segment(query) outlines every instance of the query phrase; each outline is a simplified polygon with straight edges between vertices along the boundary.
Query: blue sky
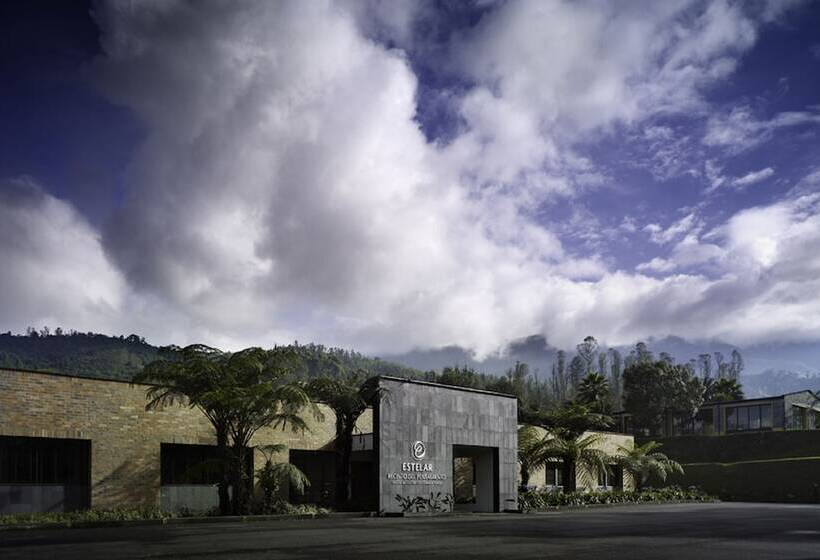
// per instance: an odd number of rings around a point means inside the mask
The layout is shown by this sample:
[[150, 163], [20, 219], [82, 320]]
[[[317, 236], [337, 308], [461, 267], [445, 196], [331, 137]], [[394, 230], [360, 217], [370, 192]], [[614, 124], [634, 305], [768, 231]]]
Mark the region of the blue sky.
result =
[[396, 2], [323, 3], [19, 3], [2, 6], [0, 116], [0, 253], [3, 259], [0, 329], [19, 331], [32, 324], [142, 334], [159, 343], [201, 341], [227, 347], [309, 339], [383, 354], [456, 344], [484, 356], [519, 338], [539, 333], [556, 346], [570, 347], [588, 333], [611, 345], [667, 336], [740, 345], [820, 342], [820, 81], [820, 5], [812, 2], [680, 2], [659, 3], [543, 2], [408, 3]]

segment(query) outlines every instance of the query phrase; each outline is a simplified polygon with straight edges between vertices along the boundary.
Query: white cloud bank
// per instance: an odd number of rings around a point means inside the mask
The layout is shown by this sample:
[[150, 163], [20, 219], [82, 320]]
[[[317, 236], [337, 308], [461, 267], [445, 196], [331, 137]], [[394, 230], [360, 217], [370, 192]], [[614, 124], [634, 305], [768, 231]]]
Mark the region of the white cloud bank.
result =
[[[577, 140], [659, 114], [698, 110], [704, 106], [699, 89], [732, 73], [739, 56], [755, 42], [758, 22], [734, 4], [714, 1], [703, 10], [680, 1], [623, 6], [624, 14], [598, 4], [552, 2], [506, 3], [490, 11], [470, 34], [452, 38], [451, 62], [474, 85], [455, 100], [464, 127], [447, 146], [428, 142], [415, 119], [417, 80], [402, 51], [387, 49], [362, 35], [362, 13], [351, 15], [344, 6], [315, 2], [105, 4], [97, 10], [105, 54], [96, 67], [108, 96], [136, 112], [148, 134], [129, 168], [129, 199], [101, 233], [95, 232], [70, 206], [29, 186], [26, 197], [4, 187], [1, 227], [16, 227], [14, 236], [0, 238], [4, 260], [2, 328], [43, 323], [137, 331], [160, 343], [201, 341], [228, 347], [312, 339], [378, 353], [457, 343], [483, 355], [516, 338], [542, 332], [553, 344], [568, 346], [589, 332], [614, 345], [654, 334], [747, 341], [778, 337], [820, 339], [817, 257], [820, 247], [817, 200], [807, 195], [737, 214], [725, 224], [719, 239], [703, 242], [693, 214], [670, 228], [651, 231], [659, 244], [677, 243], [669, 259], [640, 269], [668, 273], [661, 277], [614, 270], [597, 255], [570, 255], [554, 233], [536, 221], [531, 210], [543, 199], [600, 187], [606, 177], [574, 148]], [[731, 255], [709, 275], [675, 271]], [[414, 15], [403, 13], [390, 24], [406, 31]]]

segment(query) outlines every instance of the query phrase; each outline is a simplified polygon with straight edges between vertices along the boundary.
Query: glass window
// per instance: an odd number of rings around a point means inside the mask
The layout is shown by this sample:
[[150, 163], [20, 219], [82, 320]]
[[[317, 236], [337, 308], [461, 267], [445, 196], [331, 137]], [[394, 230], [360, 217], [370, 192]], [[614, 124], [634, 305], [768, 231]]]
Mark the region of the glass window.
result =
[[749, 408], [749, 430], [756, 430], [760, 429], [761, 423], [761, 416], [760, 412], [761, 406], [754, 406]]
[[737, 410], [737, 430], [740, 431], [749, 430], [749, 407], [738, 407]]
[[727, 431], [731, 432], [737, 430], [737, 421], [736, 408], [729, 408], [726, 412], [726, 417]]
[[773, 428], [772, 413], [772, 406], [769, 404], [765, 405], [761, 405], [760, 409], [761, 423], [761, 428]]

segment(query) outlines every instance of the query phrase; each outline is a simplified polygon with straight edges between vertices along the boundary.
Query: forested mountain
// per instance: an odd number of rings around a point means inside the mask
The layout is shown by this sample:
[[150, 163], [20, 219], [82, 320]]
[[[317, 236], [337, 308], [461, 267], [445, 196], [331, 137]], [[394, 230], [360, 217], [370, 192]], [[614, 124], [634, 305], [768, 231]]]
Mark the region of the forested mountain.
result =
[[148, 363], [161, 357], [162, 349], [149, 344], [142, 338], [136, 335], [118, 337], [95, 333], [81, 333], [73, 331], [66, 333], [59, 329], [52, 332], [45, 328], [40, 331], [29, 329], [27, 335], [0, 334], [0, 367], [56, 372], [92, 377], [129, 380]]
[[[29, 328], [26, 335], [17, 335], [10, 333], [0, 334], [0, 367], [63, 373], [97, 378], [129, 380], [149, 362], [170, 355], [172, 348], [153, 346], [137, 335], [123, 336], [112, 336], [96, 333], [64, 332], [60, 329], [50, 331], [47, 327], [39, 331]], [[304, 360], [307, 375], [312, 377], [320, 375], [322, 360], [333, 356], [344, 369], [365, 369], [376, 375], [390, 375], [406, 377], [424, 377], [423, 373], [415, 369], [363, 355], [352, 351], [312, 344], [302, 345], [296, 343], [292, 345]]]

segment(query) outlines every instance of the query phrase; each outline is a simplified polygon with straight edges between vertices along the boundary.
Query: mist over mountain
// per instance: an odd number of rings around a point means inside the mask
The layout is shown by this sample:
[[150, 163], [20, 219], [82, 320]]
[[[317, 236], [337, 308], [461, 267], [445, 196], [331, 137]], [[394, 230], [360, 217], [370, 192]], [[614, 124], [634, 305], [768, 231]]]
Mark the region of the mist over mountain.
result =
[[[803, 389], [820, 390], [820, 345], [813, 343], [769, 344], [740, 347], [714, 340], [702, 341], [690, 341], [677, 337], [650, 338], [645, 341], [656, 356], [663, 352], [670, 354], [678, 363], [684, 363], [705, 353], [714, 355], [717, 351], [728, 357], [737, 348], [742, 354], [745, 366], [741, 381], [748, 397], [775, 395]], [[468, 350], [455, 345], [432, 349], [417, 349], [407, 353], [383, 356], [388, 360], [421, 370], [437, 370], [449, 366], [467, 366], [486, 373], [501, 375], [518, 362], [527, 363], [538, 378], [543, 379], [548, 378], [558, 348], [553, 346], [540, 334], [512, 342], [504, 349], [479, 360]], [[632, 348], [628, 346], [618, 346], [618, 350], [626, 356]], [[574, 354], [574, 349], [567, 349], [569, 355]]]

